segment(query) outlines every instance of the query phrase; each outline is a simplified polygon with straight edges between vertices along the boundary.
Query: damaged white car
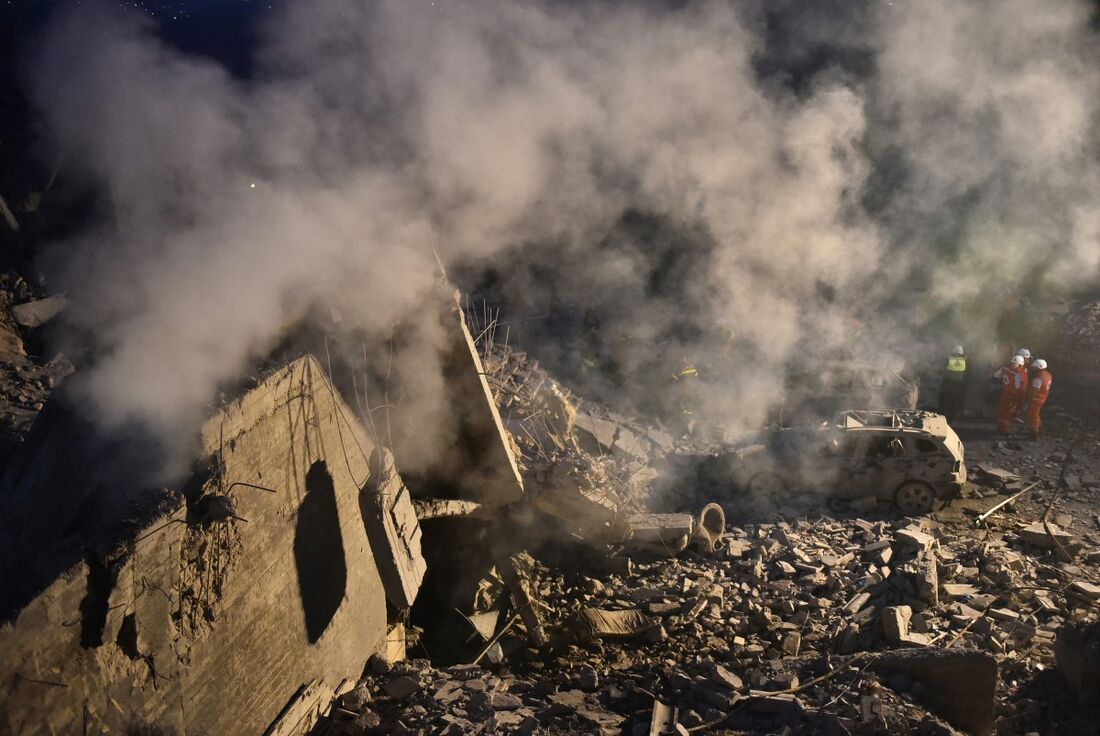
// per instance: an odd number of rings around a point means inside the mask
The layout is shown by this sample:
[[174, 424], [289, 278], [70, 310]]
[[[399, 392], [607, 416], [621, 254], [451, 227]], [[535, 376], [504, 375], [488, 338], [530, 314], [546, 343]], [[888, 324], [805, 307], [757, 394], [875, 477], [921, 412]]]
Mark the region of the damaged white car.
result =
[[962, 443], [942, 415], [916, 410], [884, 411], [852, 410], [841, 413], [835, 422], [812, 428], [774, 428], [752, 443], [723, 454], [727, 471], [738, 489], [751, 498], [776, 497], [790, 490], [817, 490], [841, 499], [875, 498], [892, 502], [903, 515], [920, 515], [930, 512], [938, 502], [957, 498], [967, 477]]

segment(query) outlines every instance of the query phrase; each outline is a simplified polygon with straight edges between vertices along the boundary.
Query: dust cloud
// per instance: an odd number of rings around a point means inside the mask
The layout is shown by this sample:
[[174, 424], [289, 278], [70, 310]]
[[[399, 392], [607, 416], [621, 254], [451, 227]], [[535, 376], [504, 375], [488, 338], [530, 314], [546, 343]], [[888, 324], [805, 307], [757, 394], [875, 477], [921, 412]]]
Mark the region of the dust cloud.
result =
[[[412, 323], [402, 412], [429, 418], [446, 403], [438, 373], [442, 332], [433, 309], [421, 309], [437, 273], [433, 249], [464, 280], [502, 298], [513, 315], [558, 315], [528, 327], [529, 349], [574, 367], [580, 391], [616, 392], [622, 403], [661, 412], [660, 388], [683, 361], [701, 365], [704, 414], [738, 428], [757, 426], [781, 397], [785, 365], [836, 345], [874, 355], [915, 338], [931, 323], [953, 340], [991, 341], [997, 301], [1007, 288], [1072, 287], [1095, 277], [1100, 259], [1096, 110], [1100, 64], [1089, 4], [1060, 0], [1036, 8], [1021, 1], [837, 3], [825, 27], [800, 3], [573, 3], [499, 0], [288, 3], [259, 30], [255, 72], [247, 79], [165, 45], [141, 16], [80, 6], [61, 11], [32, 49], [34, 98], [66, 159], [106, 191], [101, 227], [53, 247], [47, 266], [54, 284], [71, 295], [70, 322], [90, 340], [92, 360], [74, 379], [75, 396], [104, 429], [139, 428], [188, 460], [193, 433], [219, 390], [277, 344], [286, 327], [317, 308], [340, 313], [346, 325], [383, 336], [395, 322]], [[445, 421], [419, 423], [424, 452], [448, 440]], [[803, 48], [823, 51], [807, 62]]]

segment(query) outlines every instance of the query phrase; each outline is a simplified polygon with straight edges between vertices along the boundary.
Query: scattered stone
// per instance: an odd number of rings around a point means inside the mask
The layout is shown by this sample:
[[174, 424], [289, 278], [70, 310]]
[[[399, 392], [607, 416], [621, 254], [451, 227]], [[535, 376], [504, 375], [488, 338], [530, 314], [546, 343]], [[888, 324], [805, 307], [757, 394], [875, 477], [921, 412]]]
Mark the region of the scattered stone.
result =
[[1100, 586], [1084, 581], [1075, 581], [1070, 586], [1069, 591], [1091, 601], [1095, 601], [1100, 600]]
[[909, 635], [910, 621], [912, 617], [912, 610], [909, 605], [885, 607], [882, 612], [882, 618], [884, 633], [890, 641], [899, 642], [905, 641]]
[[1048, 534], [1042, 522], [1037, 522], [1016, 531], [1024, 542], [1043, 549], [1050, 549], [1056, 547], [1055, 540], [1064, 547], [1070, 547], [1073, 543], [1073, 537], [1055, 524], [1049, 524], [1051, 534]]
[[942, 591], [950, 598], [958, 598], [978, 595], [979, 591], [975, 586], [967, 584], [958, 584], [946, 583], [941, 586]]
[[895, 532], [895, 539], [899, 545], [916, 549], [920, 551], [927, 551], [931, 549], [935, 543], [935, 538], [917, 529], [910, 527]]
[[407, 676], [401, 676], [389, 681], [384, 687], [385, 693], [390, 697], [399, 700], [404, 699], [417, 692], [421, 689], [421, 684], [419, 680], [413, 677]]

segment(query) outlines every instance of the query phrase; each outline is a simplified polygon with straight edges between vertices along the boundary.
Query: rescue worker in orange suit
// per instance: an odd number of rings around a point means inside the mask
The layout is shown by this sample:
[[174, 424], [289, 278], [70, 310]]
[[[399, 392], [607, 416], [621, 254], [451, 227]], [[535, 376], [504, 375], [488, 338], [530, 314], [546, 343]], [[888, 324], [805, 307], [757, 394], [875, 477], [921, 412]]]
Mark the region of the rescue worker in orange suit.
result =
[[1027, 423], [1032, 437], [1037, 439], [1041, 429], [1041, 410], [1048, 398], [1052, 382], [1052, 375], [1047, 369], [1047, 362], [1040, 358], [1033, 362], [1030, 373], [1030, 380], [1027, 389], [1028, 406], [1027, 413]]
[[1029, 370], [1031, 366], [1032, 362], [1032, 356], [1029, 349], [1025, 348], [1021, 348], [1016, 351], [1016, 354], [1024, 359], [1024, 368], [1025, 372]]
[[994, 374], [994, 378], [1000, 381], [1002, 387], [998, 402], [997, 415], [997, 431], [1001, 433], [1007, 433], [1020, 410], [1025, 394], [1026, 370], [1024, 366], [1025, 359], [1020, 355], [1015, 355], [1009, 365], [1001, 367]]
[[960, 418], [965, 410], [966, 396], [967, 363], [964, 347], [956, 344], [947, 360], [940, 389], [939, 411], [949, 420]]

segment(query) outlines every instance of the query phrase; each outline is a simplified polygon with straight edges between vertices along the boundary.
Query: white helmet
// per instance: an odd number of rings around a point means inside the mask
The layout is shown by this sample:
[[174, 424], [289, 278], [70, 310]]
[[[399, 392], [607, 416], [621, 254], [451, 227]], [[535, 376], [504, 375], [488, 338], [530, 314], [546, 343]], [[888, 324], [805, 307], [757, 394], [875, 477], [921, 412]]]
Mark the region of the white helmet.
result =
[[1033, 367], [1039, 370], [1043, 370], [1047, 368], [1047, 362], [1043, 359], [1039, 358], [1032, 363]]
[[953, 355], [964, 355], [965, 351], [963, 346], [958, 344], [953, 347], [952, 352]]
[[1025, 359], [1025, 360], [1031, 358], [1031, 352], [1026, 348], [1021, 348], [1017, 350], [1016, 355], [1021, 357]]
[[1017, 354], [1012, 358], [1011, 363], [1012, 365], [1021, 366], [1025, 364], [1025, 358], [1021, 355]]

